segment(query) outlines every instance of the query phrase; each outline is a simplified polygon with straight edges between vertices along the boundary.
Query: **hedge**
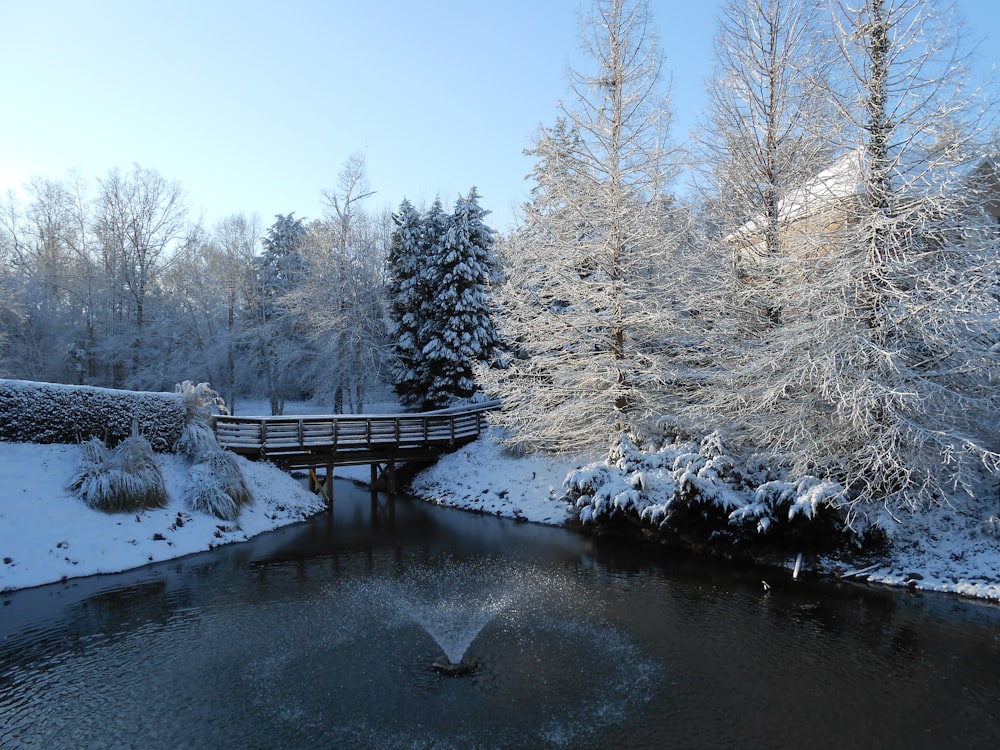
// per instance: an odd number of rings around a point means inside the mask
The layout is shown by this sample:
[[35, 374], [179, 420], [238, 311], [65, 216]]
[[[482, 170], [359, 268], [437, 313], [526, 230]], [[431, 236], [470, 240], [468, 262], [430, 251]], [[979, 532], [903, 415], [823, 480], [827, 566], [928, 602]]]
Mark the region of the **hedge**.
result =
[[97, 436], [112, 448], [133, 433], [133, 423], [138, 426], [138, 433], [147, 439], [157, 452], [167, 452], [172, 450], [185, 425], [186, 411], [184, 397], [179, 393], [126, 391], [103, 388], [0, 379], [0, 440], [12, 442], [61, 443], [81, 443]]

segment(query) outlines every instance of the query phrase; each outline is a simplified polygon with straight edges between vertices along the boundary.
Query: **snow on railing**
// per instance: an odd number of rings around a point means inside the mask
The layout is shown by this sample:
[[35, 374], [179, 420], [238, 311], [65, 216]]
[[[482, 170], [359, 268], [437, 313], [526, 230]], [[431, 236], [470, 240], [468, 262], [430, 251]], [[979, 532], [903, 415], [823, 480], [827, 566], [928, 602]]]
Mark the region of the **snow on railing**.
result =
[[485, 426], [485, 413], [500, 407], [500, 401], [488, 401], [468, 405], [414, 414], [360, 415], [333, 414], [323, 415], [244, 416], [214, 415], [213, 419], [217, 440], [222, 447], [238, 452], [255, 455], [325, 450], [330, 452], [398, 449], [443, 448], [478, 437]]

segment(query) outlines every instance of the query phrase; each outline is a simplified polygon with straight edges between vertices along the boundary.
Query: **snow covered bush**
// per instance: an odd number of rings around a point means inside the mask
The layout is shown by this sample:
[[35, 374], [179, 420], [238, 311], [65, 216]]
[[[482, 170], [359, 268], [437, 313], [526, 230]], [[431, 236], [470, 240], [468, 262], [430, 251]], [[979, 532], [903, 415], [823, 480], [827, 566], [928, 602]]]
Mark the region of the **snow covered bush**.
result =
[[226, 407], [222, 398], [206, 383], [194, 384], [189, 380], [176, 385], [176, 391], [183, 396], [186, 407], [187, 422], [174, 449], [192, 462], [184, 493], [185, 504], [193, 511], [209, 514], [228, 521], [236, 521], [242, 506], [253, 504], [253, 497], [235, 455], [220, 449], [211, 422], [212, 413], [226, 413]]
[[789, 480], [763, 462], [740, 461], [729, 455], [719, 433], [713, 432], [697, 443], [682, 430], [667, 429], [650, 431], [662, 440], [643, 450], [627, 435], [620, 435], [606, 462], [592, 464], [568, 474], [563, 488], [576, 504], [580, 521], [585, 524], [626, 522], [656, 529], [661, 535], [732, 544], [767, 542], [773, 546], [789, 543], [810, 547], [837, 539], [837, 533], [830, 534], [831, 528], [841, 529], [838, 505], [844, 489], [835, 482], [807, 476]]
[[233, 454], [217, 448], [203, 455], [190, 469], [185, 490], [185, 504], [193, 511], [209, 514], [228, 521], [235, 521], [242, 507], [253, 503], [253, 497], [240, 468], [237, 457]]
[[185, 408], [185, 425], [173, 447], [175, 452], [185, 455], [189, 460], [196, 461], [201, 457], [219, 449], [211, 419], [213, 413], [228, 413], [224, 401], [207, 383], [194, 384], [190, 381], [184, 381], [176, 385], [175, 391], [183, 397]]
[[166, 489], [150, 442], [143, 436], [134, 434], [119, 443], [115, 448], [108, 450], [98, 438], [92, 438], [83, 445], [80, 467], [70, 483], [70, 488], [91, 508], [111, 513], [140, 511], [145, 509], [166, 507], [168, 500]]
[[210, 425], [190, 421], [184, 428], [174, 447], [175, 452], [183, 455], [192, 461], [196, 461], [201, 456], [219, 449], [215, 434]]
[[156, 451], [168, 451], [178, 439], [185, 424], [186, 411], [183, 397], [178, 394], [126, 391], [84, 386], [75, 386], [12, 380], [0, 380], [0, 440], [15, 442], [58, 443], [76, 444], [97, 436], [108, 446], [115, 446], [133, 434], [134, 423]]

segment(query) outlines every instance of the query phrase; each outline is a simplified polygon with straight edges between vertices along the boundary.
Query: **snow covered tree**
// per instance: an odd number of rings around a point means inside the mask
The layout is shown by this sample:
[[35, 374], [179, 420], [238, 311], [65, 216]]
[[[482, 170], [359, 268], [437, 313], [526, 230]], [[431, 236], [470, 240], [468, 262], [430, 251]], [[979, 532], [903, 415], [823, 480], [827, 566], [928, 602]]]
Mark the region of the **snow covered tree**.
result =
[[216, 371], [216, 380], [208, 379], [218, 388], [231, 412], [235, 413], [237, 392], [250, 390], [246, 374], [254, 368], [242, 364], [252, 360], [247, 355], [248, 349], [255, 350], [256, 346], [246, 347], [242, 340], [246, 334], [250, 317], [243, 313], [256, 307], [252, 304], [256, 290], [255, 249], [261, 235], [258, 217], [235, 214], [221, 220], [214, 229], [213, 237], [218, 271], [215, 280], [216, 303], [221, 314], [211, 335], [217, 347], [217, 360], [221, 361]]
[[490, 358], [498, 341], [491, 314], [488, 290], [496, 272], [493, 254], [494, 232], [482, 221], [488, 212], [479, 206], [479, 197], [474, 187], [468, 195], [457, 200], [453, 214], [447, 214], [438, 199], [423, 216], [406, 200], [394, 218], [396, 224], [389, 257], [390, 271], [389, 293], [397, 359], [396, 390], [402, 402], [409, 407], [438, 408], [458, 400], [469, 398], [476, 392], [475, 364]]
[[268, 227], [261, 241], [264, 251], [257, 262], [262, 288], [269, 299], [275, 300], [286, 294], [302, 281], [305, 270], [305, 265], [300, 252], [301, 243], [306, 231], [303, 218], [295, 219], [293, 213], [286, 215], [276, 215], [274, 223]]
[[404, 199], [393, 219], [395, 227], [392, 235], [388, 259], [389, 275], [387, 290], [393, 327], [390, 332], [393, 337], [393, 348], [396, 361], [394, 386], [402, 404], [411, 408], [421, 404], [429, 386], [423, 370], [421, 331], [423, 323], [422, 306], [429, 295], [427, 281], [421, 274], [426, 265], [428, 251], [425, 223], [420, 214], [409, 201]]
[[494, 393], [505, 399], [501, 418], [511, 442], [523, 448], [568, 451], [609, 446], [616, 435], [664, 407], [661, 400], [676, 369], [662, 356], [683, 304], [676, 282], [684, 269], [668, 267], [674, 245], [665, 207], [669, 203], [666, 189], [677, 168], [666, 141], [670, 110], [666, 97], [660, 94], [661, 63], [646, 2], [600, 0], [582, 32], [594, 71], [572, 73], [573, 107], [561, 103], [562, 116], [551, 129], [543, 130], [530, 154], [537, 158], [532, 201], [525, 209], [525, 222], [511, 242], [513, 249], [505, 269], [506, 281], [495, 293], [501, 309], [501, 337], [511, 352], [503, 368], [483, 373]]
[[287, 396], [298, 393], [291, 382], [294, 363], [302, 353], [300, 338], [296, 329], [296, 320], [286, 305], [288, 297], [302, 281], [305, 273], [305, 266], [299, 250], [305, 231], [302, 218], [295, 219], [293, 213], [286, 216], [278, 214], [261, 241], [264, 251], [256, 260], [255, 284], [249, 299], [252, 327], [260, 355], [260, 366], [265, 376], [267, 393], [273, 415], [282, 414]]
[[431, 305], [425, 305], [426, 315], [420, 339], [425, 342], [421, 351], [423, 366], [429, 377], [428, 389], [424, 396], [425, 406], [445, 406], [452, 402], [471, 397], [477, 390], [474, 369], [475, 363], [489, 361], [497, 344], [497, 337], [492, 318], [488, 289], [496, 274], [496, 262], [492, 254], [494, 243], [493, 231], [482, 221], [488, 212], [479, 206], [477, 193], [474, 187], [466, 196], [458, 199], [443, 236], [434, 245], [427, 269], [430, 287], [434, 292]]
[[1000, 298], [997, 273], [1000, 251], [986, 201], [985, 181], [996, 180], [995, 167], [976, 158], [972, 145], [983, 122], [968, 80], [953, 17], [938, 3], [910, 0], [867, 0], [856, 5], [839, 4], [836, 35], [843, 57], [842, 76], [831, 91], [845, 124], [841, 158], [803, 190], [783, 196], [796, 218], [796, 237], [782, 255], [780, 283], [773, 285], [781, 306], [781, 326], [748, 339], [736, 359], [726, 365], [732, 375], [718, 392], [720, 411], [741, 420], [750, 438], [790, 458], [798, 471], [826, 472], [846, 486], [854, 512], [863, 512], [867, 501], [908, 508], [974, 490], [981, 470], [996, 471], [1000, 462], [1000, 447], [993, 426], [1000, 420]]
[[710, 100], [707, 126], [702, 135], [702, 165], [717, 201], [713, 201], [719, 224], [727, 235], [753, 216], [761, 236], [761, 253], [774, 256], [780, 254], [783, 228], [778, 211], [782, 197], [829, 165], [836, 148], [831, 131], [838, 121], [824, 83], [833, 62], [834, 47], [818, 33], [825, 5], [821, 0], [732, 0], [722, 6], [715, 44], [716, 71], [708, 86]]
[[0, 212], [0, 245], [3, 264], [3, 328], [7, 336], [6, 354], [11, 367], [10, 372], [24, 378], [53, 382], [66, 376], [66, 353], [77, 336], [75, 327], [83, 312], [83, 302], [78, 295], [78, 281], [86, 272], [78, 263], [73, 248], [76, 241], [72, 199], [66, 187], [59, 181], [35, 179], [25, 188], [32, 201], [22, 209], [11, 194]]
[[370, 390], [386, 381], [383, 371], [389, 358], [384, 305], [385, 266], [388, 247], [388, 218], [382, 213], [373, 213], [365, 209], [365, 200], [374, 194], [368, 183], [363, 155], [355, 154], [347, 159], [338, 177], [338, 189], [324, 192], [327, 205], [323, 219], [309, 225], [303, 247], [303, 255], [309, 270], [305, 281], [293, 296], [294, 309], [300, 318], [310, 348], [317, 356], [304, 364], [303, 374], [310, 384], [312, 400], [330, 404], [334, 412], [361, 411]]
[[101, 244], [104, 270], [109, 279], [115, 335], [109, 343], [118, 359], [113, 364], [113, 384], [117, 386], [148, 387], [159, 382], [158, 362], [146, 361], [151, 336], [144, 329], [147, 319], [147, 304], [159, 290], [159, 278], [177, 250], [188, 241], [190, 229], [187, 219], [186, 196], [179, 182], [167, 180], [156, 171], [135, 166], [127, 175], [113, 169], [100, 183], [101, 192], [96, 205], [96, 232]]

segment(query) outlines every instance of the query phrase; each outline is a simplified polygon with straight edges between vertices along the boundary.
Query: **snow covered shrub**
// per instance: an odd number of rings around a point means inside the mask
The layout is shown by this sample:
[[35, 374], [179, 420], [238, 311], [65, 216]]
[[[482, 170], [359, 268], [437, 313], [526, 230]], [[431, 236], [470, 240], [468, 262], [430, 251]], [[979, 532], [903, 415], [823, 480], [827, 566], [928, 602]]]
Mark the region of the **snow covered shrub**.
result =
[[182, 397], [177, 394], [128, 391], [12, 380], [0, 380], [0, 440], [15, 442], [60, 443], [76, 444], [97, 436], [109, 446], [114, 446], [132, 435], [134, 422], [138, 424], [138, 432], [147, 438], [155, 451], [168, 451], [178, 439], [185, 423], [185, 407]]
[[[808, 549], [837, 542], [842, 529], [837, 504], [844, 490], [839, 484], [809, 476], [791, 480], [781, 478], [765, 464], [755, 460], [740, 461], [729, 454], [720, 435], [714, 431], [699, 442], [691, 441], [687, 432], [673, 431], [674, 439], [651, 450], [641, 451], [629, 436], [622, 435], [610, 451], [608, 460], [570, 472], [563, 485], [567, 494], [576, 504], [581, 523], [627, 523], [656, 529], [661, 535], [698, 543], [722, 543], [731, 545], [796, 544]], [[653, 444], [668, 436], [654, 436]]]
[[814, 529], [811, 523], [820, 519], [826, 510], [833, 508], [844, 489], [835, 482], [822, 480], [811, 476], [806, 476], [793, 481], [776, 480], [767, 482], [757, 487], [749, 496], [749, 502], [735, 509], [729, 516], [729, 524], [740, 529], [747, 535], [772, 533], [780, 528], [786, 536], [794, 536], [798, 538], [808, 538], [821, 531], [818, 524]]
[[196, 461], [202, 456], [218, 450], [219, 448], [212, 425], [211, 418], [213, 413], [228, 413], [224, 401], [207, 383], [194, 384], [190, 381], [184, 381], [176, 385], [175, 391], [184, 398], [186, 423], [179, 438], [174, 445], [174, 451], [183, 454], [190, 460]]
[[207, 424], [211, 424], [211, 417], [212, 413], [229, 414], [223, 398], [205, 382], [196, 384], [187, 380], [175, 385], [175, 392], [183, 397], [186, 410], [186, 420], [191, 421], [201, 421]]
[[70, 489], [86, 500], [86, 498], [81, 491], [83, 487], [88, 486], [92, 483], [98, 481], [97, 477], [102, 473], [105, 460], [108, 452], [106, 447], [100, 439], [95, 437], [81, 444], [81, 456], [78, 468], [69, 485]]
[[190, 380], [176, 385], [176, 392], [184, 397], [187, 422], [174, 450], [193, 462], [185, 489], [185, 501], [190, 510], [213, 515], [228, 522], [236, 520], [242, 507], [253, 503], [253, 498], [235, 455], [220, 449], [211, 422], [213, 413], [227, 413], [224, 400], [206, 383], [193, 384]]
[[695, 440], [694, 436], [679, 418], [673, 415], [663, 415], [652, 421], [638, 426], [634, 430], [633, 438], [638, 447], [647, 451], [655, 451], [665, 446], [675, 443], [689, 442]]
[[242, 507], [253, 504], [253, 496], [247, 484], [234, 454], [217, 449], [202, 455], [192, 467], [189, 473], [185, 490], [185, 501], [190, 510], [213, 515], [223, 520], [232, 521], [236, 520]]
[[195, 461], [201, 456], [220, 449], [214, 432], [210, 426], [195, 422], [189, 422], [182, 431], [180, 436], [174, 446], [174, 451], [185, 456], [190, 460]]
[[109, 452], [96, 437], [83, 445], [80, 466], [69, 487], [91, 508], [111, 513], [120, 512], [134, 512], [152, 508], [166, 507], [168, 499], [163, 480], [150, 442], [140, 435], [132, 435], [121, 442]]

